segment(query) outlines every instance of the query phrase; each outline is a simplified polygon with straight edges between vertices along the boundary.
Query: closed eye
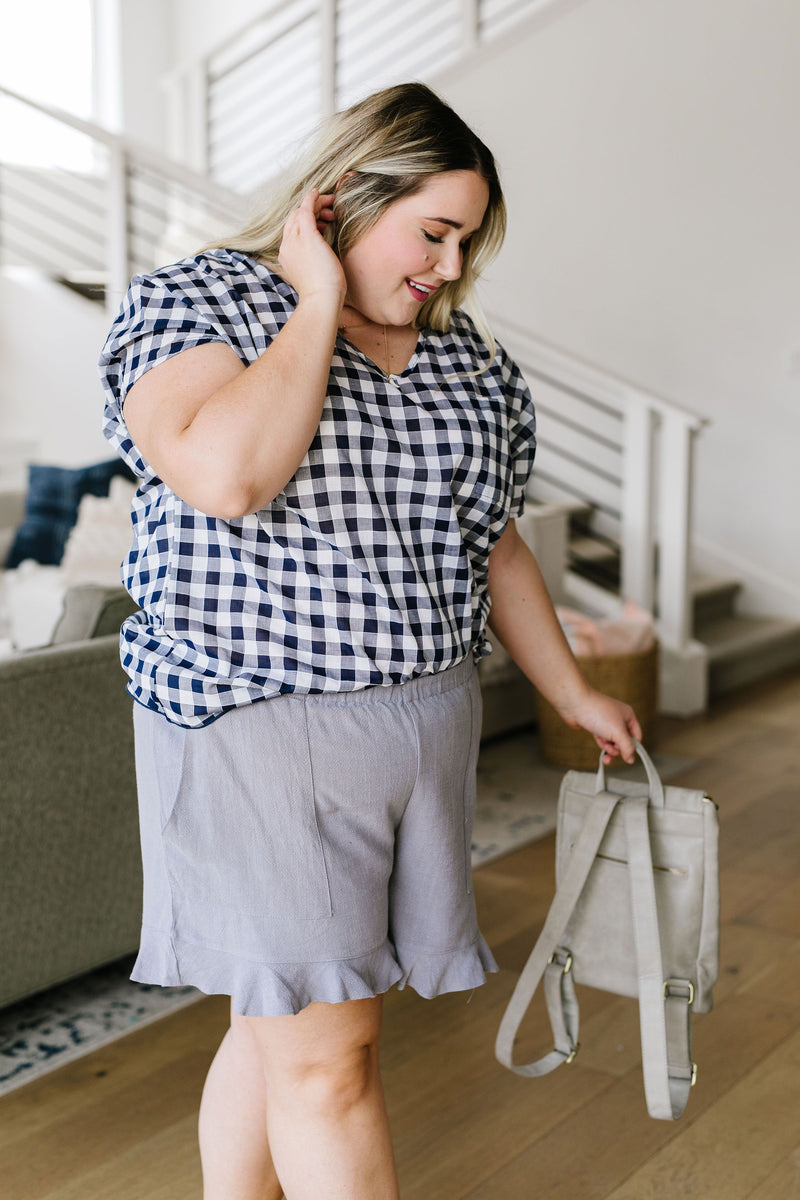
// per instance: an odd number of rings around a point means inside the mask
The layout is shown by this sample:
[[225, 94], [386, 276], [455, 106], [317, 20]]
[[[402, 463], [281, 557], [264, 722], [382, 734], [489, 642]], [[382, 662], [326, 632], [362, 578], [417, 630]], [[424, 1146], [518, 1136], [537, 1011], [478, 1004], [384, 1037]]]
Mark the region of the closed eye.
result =
[[[444, 239], [443, 237], [434, 235], [423, 229], [423, 236], [430, 242], [438, 244], [443, 243]], [[471, 235], [460, 243], [460, 249], [462, 253], [466, 252], [471, 242], [472, 238]]]

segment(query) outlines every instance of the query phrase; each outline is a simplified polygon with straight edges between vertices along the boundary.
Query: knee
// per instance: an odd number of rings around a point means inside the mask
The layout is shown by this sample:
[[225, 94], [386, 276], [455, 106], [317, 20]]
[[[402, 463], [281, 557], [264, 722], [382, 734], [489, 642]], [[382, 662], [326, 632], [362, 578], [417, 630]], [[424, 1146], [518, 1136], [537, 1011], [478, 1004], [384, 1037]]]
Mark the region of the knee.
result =
[[279, 1067], [267, 1065], [266, 1072], [268, 1092], [282, 1103], [302, 1106], [303, 1110], [330, 1117], [344, 1116], [358, 1106], [372, 1089], [378, 1074], [377, 1047], [370, 1044], [353, 1046], [330, 1055], [304, 1055], [289, 1063], [282, 1062]]
[[382, 1009], [380, 997], [337, 1005], [313, 1004], [296, 1016], [266, 1018], [232, 1017], [232, 1029], [244, 1050], [260, 1055], [270, 1103], [285, 1108], [302, 1107], [305, 1111], [333, 1118], [344, 1116], [380, 1088], [378, 1053]]

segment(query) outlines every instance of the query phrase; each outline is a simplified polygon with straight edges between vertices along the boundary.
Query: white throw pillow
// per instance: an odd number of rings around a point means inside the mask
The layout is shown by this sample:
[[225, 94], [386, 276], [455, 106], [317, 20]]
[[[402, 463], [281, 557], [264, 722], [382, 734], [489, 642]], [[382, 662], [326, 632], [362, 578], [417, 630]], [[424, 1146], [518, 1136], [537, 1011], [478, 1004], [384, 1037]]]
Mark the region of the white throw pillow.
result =
[[111, 480], [109, 495], [105, 498], [86, 495], [81, 499], [76, 523], [69, 535], [61, 565], [62, 575], [67, 586], [90, 583], [112, 587], [121, 586], [120, 565], [130, 549], [132, 539], [131, 502], [136, 490], [135, 484], [121, 477], [117, 477]]
[[66, 587], [59, 567], [40, 564], [31, 560], [25, 560], [18, 568], [4, 572], [2, 577], [3, 591], [3, 615], [5, 619], [7, 636], [14, 650], [19, 651], [49, 645], [56, 625], [60, 619]]

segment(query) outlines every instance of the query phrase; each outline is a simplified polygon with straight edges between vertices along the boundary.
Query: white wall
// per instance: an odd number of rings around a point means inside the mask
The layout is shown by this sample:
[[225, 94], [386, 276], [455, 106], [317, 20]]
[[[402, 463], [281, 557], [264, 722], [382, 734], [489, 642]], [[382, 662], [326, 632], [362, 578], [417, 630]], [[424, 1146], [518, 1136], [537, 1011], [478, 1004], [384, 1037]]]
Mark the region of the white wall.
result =
[[[115, 457], [101, 433], [103, 397], [96, 365], [110, 322], [102, 307], [38, 277], [36, 272], [14, 267], [0, 275], [0, 447], [29, 443], [35, 461], [57, 465], [80, 466]], [[13, 462], [3, 464], [13, 480]]]
[[95, 119], [104, 125], [165, 152], [167, 143], [162, 78], [174, 63], [179, 52], [174, 43], [173, 4], [168, 0], [93, 0], [93, 29], [95, 64], [95, 77], [93, 82]]
[[267, 0], [225, 0], [224, 5], [217, 0], [171, 0], [169, 6], [179, 60], [183, 62], [184, 56], [189, 61], [209, 53], [222, 41], [236, 32], [271, 6]]
[[176, 113], [167, 109], [176, 102], [169, 98], [166, 85], [174, 68], [191, 64], [214, 49], [223, 39], [239, 30], [268, 7], [268, 0], [227, 0], [223, 5], [216, 0], [94, 0], [96, 57], [95, 104], [98, 121], [202, 170], [203, 152], [197, 144], [195, 125], [189, 118], [180, 128], [175, 127]]
[[715, 565], [737, 567], [750, 576], [749, 606], [800, 613], [800, 287], [800, 158], [797, 135], [800, 100], [800, 5], [791, 0], [588, 0], [529, 36], [511, 35], [497, 49], [439, 80], [439, 89], [484, 136], [501, 163], [510, 209], [509, 239], [485, 286], [485, 303], [551, 341], [713, 419], [699, 443], [696, 509], [700, 549], [715, 550]]

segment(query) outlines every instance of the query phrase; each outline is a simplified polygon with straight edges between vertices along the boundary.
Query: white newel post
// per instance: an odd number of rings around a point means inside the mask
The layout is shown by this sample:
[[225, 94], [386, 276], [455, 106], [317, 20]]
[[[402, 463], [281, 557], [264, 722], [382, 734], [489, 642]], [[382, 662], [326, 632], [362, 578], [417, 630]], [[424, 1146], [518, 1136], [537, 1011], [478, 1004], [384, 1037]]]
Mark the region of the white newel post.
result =
[[204, 174], [209, 168], [209, 144], [208, 131], [209, 109], [209, 87], [207, 61], [203, 60], [188, 66], [178, 67], [162, 81], [166, 119], [166, 147], [169, 157]]
[[477, 47], [479, 38], [479, 0], [461, 0], [461, 25], [462, 29], [461, 46], [462, 53], [467, 54]]
[[185, 144], [178, 158], [200, 173], [205, 173], [210, 170], [209, 153], [209, 95], [210, 91], [207, 59], [202, 59], [186, 70], [183, 82], [183, 93]]
[[621, 592], [624, 599], [631, 600], [649, 611], [653, 610], [654, 598], [653, 462], [653, 439], [655, 414], [644, 397], [630, 393], [624, 421], [621, 532], [622, 550], [622, 569]]
[[336, 111], [337, 96], [336, 61], [336, 19], [337, 5], [336, 0], [319, 0], [320, 38], [320, 109], [322, 118], [326, 119]]
[[106, 280], [105, 303], [108, 312], [116, 315], [130, 279], [130, 264], [128, 222], [127, 154], [120, 142], [108, 146], [109, 165], [107, 203], [106, 258]]
[[683, 414], [666, 412], [662, 414], [660, 437], [658, 526], [659, 532], [658, 609], [660, 636], [665, 645], [679, 649], [686, 645], [691, 635], [689, 574], [690, 570], [690, 531], [692, 496], [692, 471], [693, 429]]

